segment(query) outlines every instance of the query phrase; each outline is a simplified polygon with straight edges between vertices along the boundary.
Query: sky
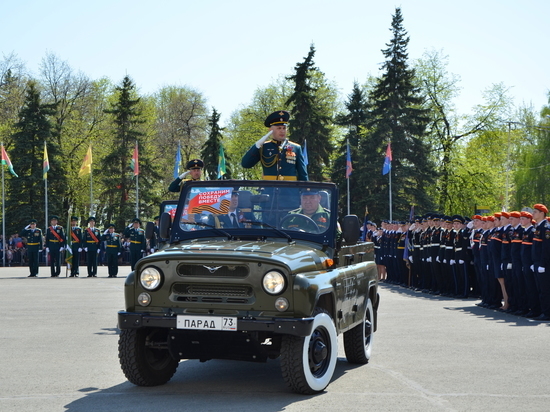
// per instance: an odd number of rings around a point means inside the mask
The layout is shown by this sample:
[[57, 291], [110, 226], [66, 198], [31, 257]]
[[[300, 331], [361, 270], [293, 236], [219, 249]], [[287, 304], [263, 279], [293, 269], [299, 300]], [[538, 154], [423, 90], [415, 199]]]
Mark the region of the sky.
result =
[[68, 63], [74, 71], [83, 73], [92, 79], [107, 77], [119, 85], [126, 74], [131, 77], [142, 94], [152, 94], [164, 86], [186, 86], [203, 93], [209, 105], [221, 113], [221, 123], [227, 122], [232, 112], [249, 104], [255, 91], [268, 86], [281, 76], [292, 75], [296, 64], [306, 57], [312, 43], [315, 47], [314, 64], [337, 86], [343, 98], [350, 94], [355, 81], [362, 85], [369, 76], [379, 76], [384, 57], [381, 51], [391, 39], [391, 21], [396, 7], [401, 7], [404, 27], [410, 38], [408, 52], [410, 61], [420, 58], [427, 51], [436, 50], [449, 57], [447, 71], [460, 77], [461, 94], [455, 102], [460, 114], [470, 114], [474, 106], [483, 103], [482, 92], [498, 82], [509, 88], [516, 106], [532, 106], [537, 113], [548, 103], [550, 58], [547, 27], [550, 10], [549, 0], [464, 0], [457, 2], [434, 0], [402, 0], [398, 2], [359, 0], [295, 0], [291, 2], [235, 0], [171, 0], [157, 1], [97, 0], [90, 2], [75, 0], [38, 1], [20, 0], [2, 4], [0, 19], [0, 55], [15, 54], [35, 77], [39, 75], [41, 61], [49, 52]]

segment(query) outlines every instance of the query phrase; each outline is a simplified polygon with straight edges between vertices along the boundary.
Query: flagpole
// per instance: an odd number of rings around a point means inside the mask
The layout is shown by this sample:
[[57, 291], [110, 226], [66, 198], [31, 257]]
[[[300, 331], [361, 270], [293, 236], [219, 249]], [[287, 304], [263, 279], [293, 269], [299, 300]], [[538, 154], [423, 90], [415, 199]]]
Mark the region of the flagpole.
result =
[[[2, 232], [3, 240], [2, 244], [3, 252], [3, 265], [5, 268], [6, 264], [6, 244], [5, 223], [5, 196], [4, 175], [4, 169], [2, 164]], [[3, 147], [3, 141], [2, 143], [2, 149]]]
[[[347, 179], [347, 214], [350, 215], [350, 185], [349, 181], [350, 179], [348, 174], [346, 181]], [[346, 140], [347, 146], [347, 155], [348, 157], [350, 152], [349, 143], [349, 139]], [[347, 159], [346, 161], [346, 168], [350, 167], [349, 166], [347, 163]]]
[[[135, 148], [135, 157], [134, 172], [136, 179], [136, 217], [139, 218], [139, 166], [139, 160], [138, 143], [136, 139]], [[137, 170], [137, 175], [136, 173]]]
[[391, 222], [393, 220], [392, 215], [392, 180], [391, 175], [392, 177], [392, 171], [390, 166], [389, 175], [389, 218]]
[[92, 173], [92, 169], [90, 166], [90, 216], [94, 216], [93, 209], [93, 184]]

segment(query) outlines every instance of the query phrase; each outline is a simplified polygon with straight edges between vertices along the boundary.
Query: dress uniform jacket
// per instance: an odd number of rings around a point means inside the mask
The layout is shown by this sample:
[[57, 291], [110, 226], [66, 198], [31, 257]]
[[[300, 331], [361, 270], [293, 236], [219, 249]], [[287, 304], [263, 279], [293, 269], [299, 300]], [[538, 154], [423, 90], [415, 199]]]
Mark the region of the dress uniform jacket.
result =
[[99, 243], [101, 240], [101, 234], [99, 230], [95, 227], [87, 227], [83, 232], [83, 244], [86, 249], [87, 247], [87, 269], [88, 277], [97, 277], [97, 256], [100, 245]]
[[251, 168], [261, 161], [263, 172], [263, 179], [268, 180], [293, 180], [308, 181], [308, 174], [304, 160], [301, 146], [296, 143], [289, 141], [281, 142], [274, 140], [266, 141], [259, 149], [254, 144], [243, 157], [241, 163], [244, 168]]
[[102, 240], [105, 241], [106, 249], [106, 256], [107, 260], [108, 270], [109, 277], [117, 277], [118, 271], [118, 257], [122, 250], [121, 236], [117, 233], [113, 232], [114, 233], [107, 233], [102, 236]]
[[49, 248], [50, 253], [50, 257], [51, 277], [58, 277], [60, 273], [61, 269], [60, 263], [61, 263], [60, 251], [61, 247], [64, 247], [66, 241], [65, 236], [64, 228], [60, 225], [56, 225], [55, 228], [52, 226], [48, 227], [45, 234], [45, 244], [46, 248]]
[[82, 243], [83, 237], [82, 228], [78, 226], [73, 226], [75, 227], [71, 227], [70, 235], [72, 255], [73, 255], [71, 269], [71, 275], [75, 276], [79, 274], [79, 266], [80, 254], [79, 249], [83, 248]]
[[30, 277], [35, 277], [38, 275], [39, 267], [39, 253], [43, 246], [43, 237], [41, 229], [37, 228], [33, 229], [25, 229], [19, 234], [27, 239], [27, 253], [29, 264]]
[[146, 249], [146, 244], [145, 231], [141, 228], [136, 228], [132, 227], [128, 228], [124, 231], [124, 237], [129, 239], [130, 245], [130, 257], [131, 269], [134, 270], [136, 262], [141, 258], [143, 253]]

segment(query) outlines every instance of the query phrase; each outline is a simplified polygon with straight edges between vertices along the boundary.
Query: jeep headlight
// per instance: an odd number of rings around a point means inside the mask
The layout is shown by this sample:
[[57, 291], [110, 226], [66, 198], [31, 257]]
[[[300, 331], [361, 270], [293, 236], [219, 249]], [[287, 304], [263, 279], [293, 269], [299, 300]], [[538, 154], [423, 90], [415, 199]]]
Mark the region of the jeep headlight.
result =
[[153, 267], [148, 267], [141, 271], [140, 276], [140, 282], [143, 287], [148, 290], [154, 290], [160, 286], [162, 280], [162, 276], [160, 272], [157, 268]]
[[286, 285], [286, 280], [284, 276], [280, 272], [276, 271], [268, 271], [264, 276], [262, 282], [263, 287], [266, 292], [273, 295], [276, 295], [280, 293], [285, 289]]

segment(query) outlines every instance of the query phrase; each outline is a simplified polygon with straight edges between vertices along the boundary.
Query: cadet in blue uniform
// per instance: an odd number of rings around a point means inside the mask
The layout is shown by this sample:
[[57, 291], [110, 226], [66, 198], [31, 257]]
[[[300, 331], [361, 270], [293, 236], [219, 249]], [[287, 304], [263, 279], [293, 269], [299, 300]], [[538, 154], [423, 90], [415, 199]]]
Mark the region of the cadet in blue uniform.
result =
[[71, 273], [70, 277], [79, 277], [79, 267], [80, 253], [82, 250], [82, 229], [78, 225], [78, 217], [72, 215], [71, 220], [71, 232], [70, 230], [71, 242], [72, 258]]
[[43, 245], [42, 230], [36, 227], [37, 221], [36, 219], [31, 219], [28, 226], [21, 232], [21, 236], [27, 238], [27, 253], [29, 265], [30, 275], [27, 277], [37, 277], [39, 270], [39, 252], [42, 248]]
[[194, 181], [201, 180], [201, 173], [204, 166], [204, 162], [199, 159], [193, 159], [188, 162], [186, 166], [187, 171], [183, 173], [171, 183], [168, 189], [171, 192], [179, 193], [181, 189], [183, 182], [190, 180]]
[[538, 287], [541, 309], [541, 315], [533, 319], [543, 321], [550, 321], [550, 278], [549, 274], [550, 270], [550, 226], [546, 218], [548, 211], [547, 207], [542, 204], [535, 204], [533, 207], [533, 217], [536, 223], [533, 238], [532, 256], [533, 264], [533, 270]]
[[256, 142], [243, 157], [241, 163], [244, 168], [252, 168], [260, 161], [263, 169], [263, 179], [268, 180], [275, 180], [308, 181], [308, 175], [304, 160], [301, 146], [287, 139], [287, 125], [291, 115], [286, 111], [277, 111], [268, 116], [264, 122], [265, 126], [270, 129], [268, 133]]
[[63, 227], [57, 224], [59, 218], [55, 215], [50, 217], [51, 226], [47, 230], [45, 234], [46, 242], [45, 241], [46, 251], [50, 253], [50, 257], [51, 277], [58, 277], [61, 271], [60, 262], [60, 253], [63, 252], [65, 243], [65, 233]]
[[146, 244], [145, 231], [140, 227], [141, 223], [140, 218], [133, 218], [132, 221], [132, 227], [126, 228], [124, 232], [124, 237], [129, 239], [130, 245], [130, 259], [131, 269], [134, 270], [136, 262], [142, 257], [144, 252], [146, 248]]
[[102, 240], [106, 242], [106, 254], [109, 278], [116, 278], [118, 273], [118, 259], [122, 249], [121, 236], [117, 233], [115, 233], [115, 224], [110, 224], [107, 229], [102, 236]]
[[88, 217], [88, 226], [84, 232], [83, 243], [85, 246], [84, 250], [87, 252], [87, 277], [97, 277], [97, 256], [99, 252], [101, 236], [100, 230], [95, 227], [96, 220], [95, 217]]

